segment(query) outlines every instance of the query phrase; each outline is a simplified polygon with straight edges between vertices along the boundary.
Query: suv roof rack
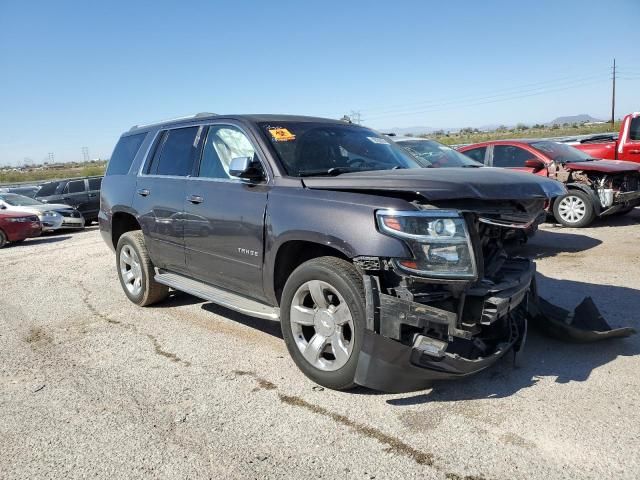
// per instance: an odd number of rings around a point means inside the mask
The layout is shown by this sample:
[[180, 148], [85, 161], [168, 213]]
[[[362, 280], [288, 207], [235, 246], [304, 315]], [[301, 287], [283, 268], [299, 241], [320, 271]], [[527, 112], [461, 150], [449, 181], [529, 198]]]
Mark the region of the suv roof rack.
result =
[[206, 112], [200, 112], [195, 114], [186, 116], [173, 118], [155, 122], [153, 122], [146, 124], [137, 124], [131, 127], [129, 131], [135, 130], [139, 128], [162, 124], [182, 120], [186, 120], [195, 118], [199, 118], [212, 116], [216, 116], [216, 113]]

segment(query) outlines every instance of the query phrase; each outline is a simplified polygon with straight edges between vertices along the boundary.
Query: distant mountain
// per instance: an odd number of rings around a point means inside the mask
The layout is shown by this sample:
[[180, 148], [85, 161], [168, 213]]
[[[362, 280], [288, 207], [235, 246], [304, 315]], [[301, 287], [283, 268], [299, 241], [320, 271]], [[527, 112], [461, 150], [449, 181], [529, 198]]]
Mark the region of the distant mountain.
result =
[[598, 119], [591, 116], [587, 114], [578, 114], [580, 115], [566, 116], [558, 117], [548, 123], [548, 125], [561, 124], [569, 123], [570, 124], [576, 123], [591, 122], [603, 122], [603, 120]]
[[383, 133], [394, 133], [399, 136], [410, 134], [416, 136], [424, 134], [428, 134], [441, 129], [431, 127], [423, 126], [416, 126], [412, 127], [399, 127], [376, 129]]

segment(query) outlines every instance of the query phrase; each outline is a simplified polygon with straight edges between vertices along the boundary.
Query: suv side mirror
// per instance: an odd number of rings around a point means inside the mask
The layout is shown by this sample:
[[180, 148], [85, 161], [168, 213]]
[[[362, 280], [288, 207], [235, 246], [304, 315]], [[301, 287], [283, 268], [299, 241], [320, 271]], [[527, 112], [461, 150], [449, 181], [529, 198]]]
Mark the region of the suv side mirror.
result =
[[541, 170], [546, 167], [545, 166], [544, 162], [540, 160], [535, 158], [532, 158], [525, 161], [525, 165], [523, 165], [527, 168], [531, 168], [537, 171]]
[[264, 177], [262, 170], [257, 162], [254, 162], [252, 158], [248, 157], [237, 157], [232, 159], [229, 168], [229, 173], [231, 176], [249, 180], [258, 180]]

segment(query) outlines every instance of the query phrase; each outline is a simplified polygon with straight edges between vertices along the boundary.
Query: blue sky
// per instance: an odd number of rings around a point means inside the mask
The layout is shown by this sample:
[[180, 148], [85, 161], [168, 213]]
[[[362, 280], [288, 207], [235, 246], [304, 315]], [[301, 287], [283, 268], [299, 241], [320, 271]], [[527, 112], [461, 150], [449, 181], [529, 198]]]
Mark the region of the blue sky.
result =
[[87, 146], [92, 157], [108, 157], [120, 133], [132, 125], [202, 111], [230, 113], [291, 113], [339, 117], [352, 110], [361, 111], [364, 124], [377, 128], [415, 126], [456, 127], [548, 121], [557, 116], [585, 113], [604, 118], [610, 115], [610, 64], [615, 55], [622, 74], [618, 86], [618, 114], [640, 109], [640, 53], [638, 35], [640, 28], [640, 4], [637, 0], [504, 2], [358, 1], [129, 1], [88, 2], [0, 0], [0, 164], [21, 163], [27, 158], [40, 163], [51, 151], [59, 161], [82, 160], [82, 147]]

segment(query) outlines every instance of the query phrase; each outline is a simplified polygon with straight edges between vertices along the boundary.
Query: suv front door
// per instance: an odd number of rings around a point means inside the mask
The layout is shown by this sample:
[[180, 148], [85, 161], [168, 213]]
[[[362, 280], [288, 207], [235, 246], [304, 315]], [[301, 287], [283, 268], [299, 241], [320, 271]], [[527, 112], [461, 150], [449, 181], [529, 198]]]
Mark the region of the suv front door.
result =
[[133, 203], [134, 208], [137, 212], [145, 238], [145, 242], [153, 262], [157, 267], [179, 272], [185, 272], [185, 260], [183, 226], [186, 179], [192, 173], [201, 127], [196, 126], [170, 129], [160, 132], [155, 144], [155, 150], [138, 177]]
[[206, 133], [199, 166], [195, 175], [187, 181], [184, 226], [186, 260], [189, 274], [202, 281], [258, 299], [264, 299], [262, 280], [264, 220], [269, 187], [266, 182], [247, 182], [229, 175], [229, 166], [232, 158], [249, 157], [263, 166], [253, 140], [239, 126], [225, 123], [210, 125]]

